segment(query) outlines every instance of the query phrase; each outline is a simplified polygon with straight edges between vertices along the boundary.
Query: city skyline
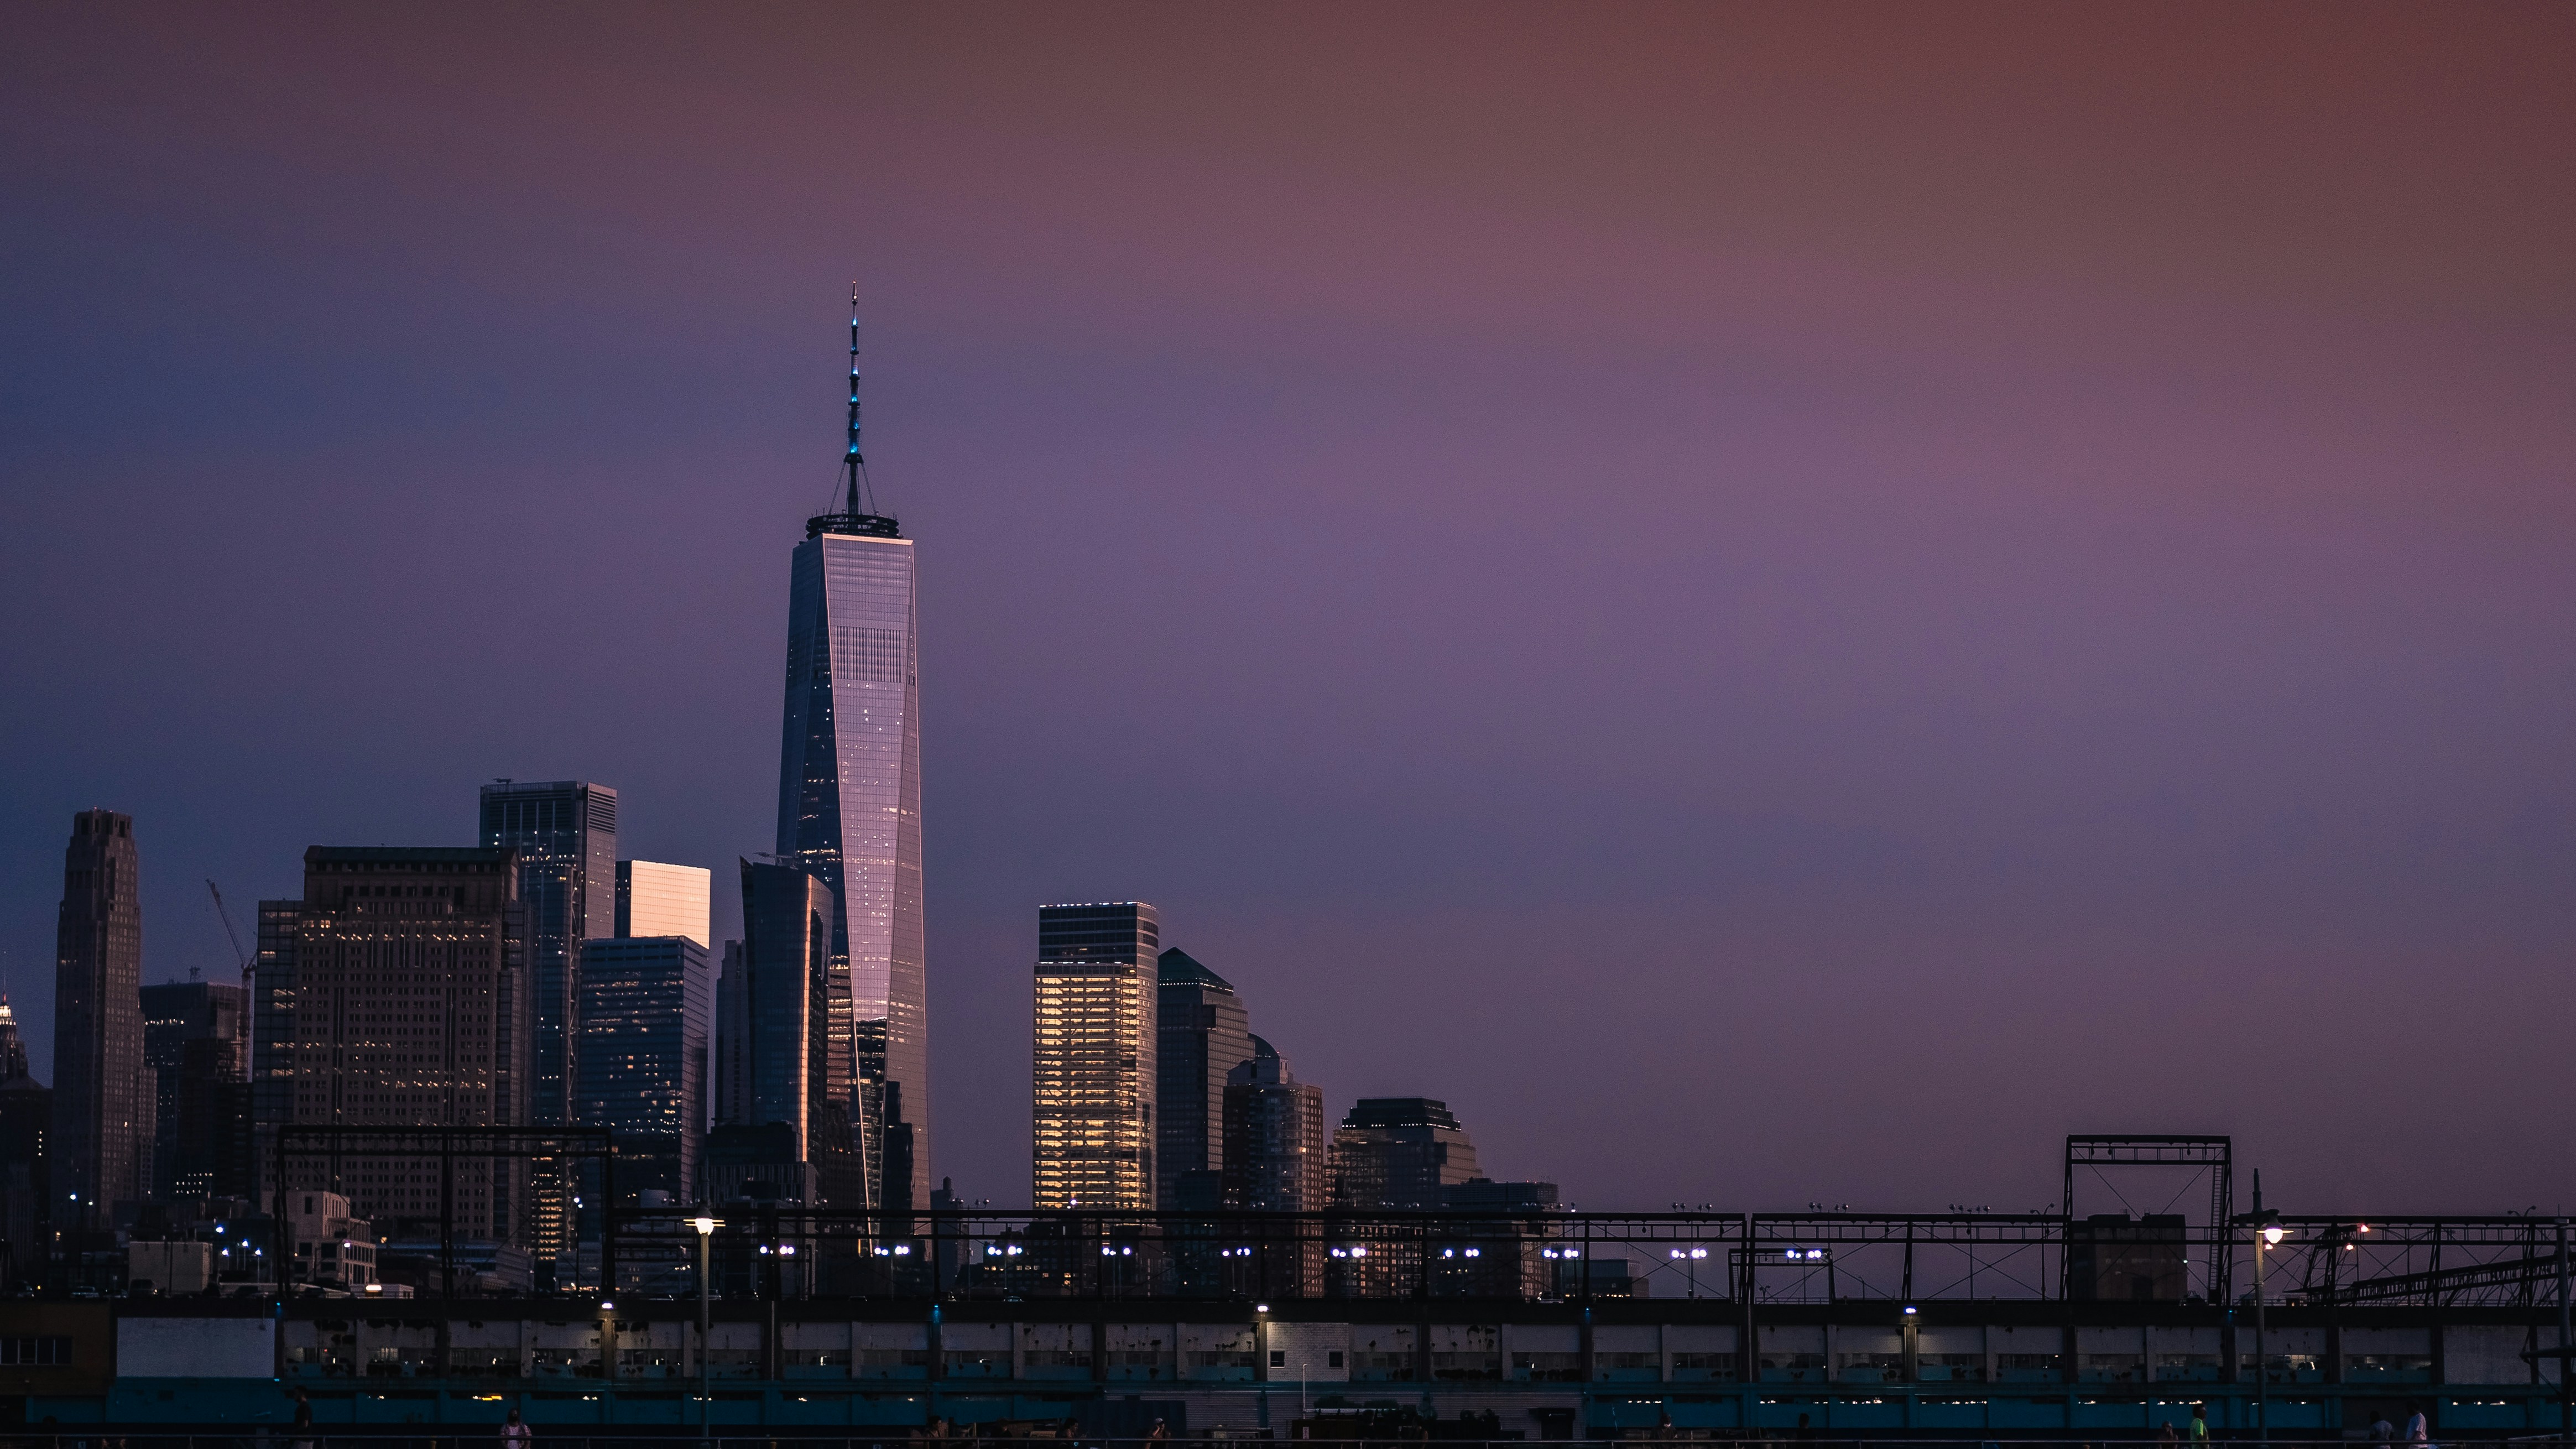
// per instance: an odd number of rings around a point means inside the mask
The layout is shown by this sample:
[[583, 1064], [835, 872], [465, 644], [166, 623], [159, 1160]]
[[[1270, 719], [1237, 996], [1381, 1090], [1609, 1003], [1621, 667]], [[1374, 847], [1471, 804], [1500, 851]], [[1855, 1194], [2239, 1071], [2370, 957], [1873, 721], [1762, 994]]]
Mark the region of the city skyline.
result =
[[[464, 788], [502, 773], [617, 784], [620, 852], [717, 872], [711, 953], [739, 932], [730, 861], [776, 843], [782, 610], [800, 521], [838, 507], [840, 299], [861, 279], [879, 506], [934, 551], [920, 575], [922, 884], [938, 1132], [921, 1177], [1004, 1198], [1024, 1179], [1030, 905], [1145, 896], [1243, 992], [1328, 1108], [1413, 1093], [1452, 1103], [1489, 1161], [1581, 1201], [2042, 1205], [2057, 1189], [2026, 1145], [2074, 1130], [2226, 1131], [2286, 1194], [2400, 1210], [2557, 1203], [2565, 1172], [2482, 1144], [2541, 1139], [2576, 920], [2576, 697], [2567, 351], [2566, 12], [2512, 5], [2470, 12], [1983, 9], [1845, 25], [1805, 14], [1417, 10], [1290, 31], [1240, 16], [1035, 18], [1011, 35], [890, 8], [730, 29], [686, 18], [606, 47], [574, 16], [526, 14], [483, 34], [430, 12], [304, 26], [51, 12], [6, 67], [11, 426], [0, 430], [0, 664], [0, 981], [47, 1083], [62, 829], [86, 806], [128, 813], [146, 838], [144, 982], [238, 972], [203, 882], [218, 881], [248, 944], [251, 902], [298, 897], [308, 845], [476, 841]], [[1792, 1083], [1763, 1114], [1696, 1109], [1746, 1080]]]

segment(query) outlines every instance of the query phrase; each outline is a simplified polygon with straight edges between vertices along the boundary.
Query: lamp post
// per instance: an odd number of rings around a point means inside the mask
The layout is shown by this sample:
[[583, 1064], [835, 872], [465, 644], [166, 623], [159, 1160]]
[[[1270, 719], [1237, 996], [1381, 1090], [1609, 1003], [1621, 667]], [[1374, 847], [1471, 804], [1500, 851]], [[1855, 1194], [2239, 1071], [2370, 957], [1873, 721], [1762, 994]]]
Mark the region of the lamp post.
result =
[[700, 1305], [698, 1346], [701, 1412], [701, 1439], [706, 1441], [710, 1434], [709, 1407], [709, 1351], [711, 1311], [710, 1268], [710, 1243], [716, 1220], [708, 1216], [698, 1216], [691, 1221], [700, 1239]]
[[2261, 1441], [2268, 1444], [2268, 1361], [2265, 1351], [2265, 1319], [2264, 1254], [2267, 1248], [2277, 1246], [2287, 1234], [2278, 1221], [2278, 1214], [2260, 1207], [2258, 1175], [2256, 1209], [2242, 1219], [2253, 1231], [2253, 1282], [2255, 1321], [2256, 1418]]

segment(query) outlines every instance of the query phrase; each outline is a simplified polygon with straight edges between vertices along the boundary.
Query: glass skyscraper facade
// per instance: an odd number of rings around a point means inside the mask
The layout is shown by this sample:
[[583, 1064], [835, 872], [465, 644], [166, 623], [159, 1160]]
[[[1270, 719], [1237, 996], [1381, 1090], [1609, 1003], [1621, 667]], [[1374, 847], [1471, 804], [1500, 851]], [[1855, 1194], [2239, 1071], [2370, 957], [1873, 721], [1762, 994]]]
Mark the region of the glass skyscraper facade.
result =
[[[1230, 1070], [1257, 1055], [1245, 1007], [1233, 985], [1181, 949], [1161, 951], [1158, 965], [1157, 1132], [1157, 1198], [1166, 1209], [1212, 1200], [1219, 1190], [1214, 1181], [1224, 1164], [1224, 1106]], [[1201, 1175], [1184, 1190], [1188, 1174]]]
[[582, 1001], [577, 1039], [577, 1120], [613, 1131], [619, 1160], [617, 1185], [621, 1198], [649, 1190], [668, 1192], [676, 1202], [692, 1201], [699, 1143], [706, 1130], [705, 1099], [715, 986], [707, 948], [685, 934], [588, 940], [582, 954]]
[[834, 987], [830, 1036], [854, 1064], [847, 1112], [872, 1207], [927, 1209], [929, 1136], [918, 701], [915, 553], [892, 519], [860, 511], [854, 494], [849, 511], [815, 517], [793, 555], [776, 855], [822, 881], [838, 902], [829, 943]]
[[527, 977], [530, 993], [530, 1079], [525, 1101], [529, 1125], [552, 1126], [571, 1122], [575, 1065], [570, 1044], [579, 994], [579, 946], [584, 940], [615, 935], [617, 795], [611, 787], [579, 781], [500, 782], [482, 786], [480, 833], [482, 847], [516, 851], [520, 900], [526, 914]]
[[1108, 1209], [1151, 1209], [1157, 1205], [1155, 1104], [1157, 1087], [1158, 924], [1154, 906], [1139, 902], [1041, 906], [1039, 953], [1034, 975], [1033, 1110], [1033, 1204], [1042, 1211], [1078, 1206]]
[[616, 937], [687, 936], [703, 946], [711, 945], [711, 872], [705, 868], [626, 859], [617, 863], [615, 918]]

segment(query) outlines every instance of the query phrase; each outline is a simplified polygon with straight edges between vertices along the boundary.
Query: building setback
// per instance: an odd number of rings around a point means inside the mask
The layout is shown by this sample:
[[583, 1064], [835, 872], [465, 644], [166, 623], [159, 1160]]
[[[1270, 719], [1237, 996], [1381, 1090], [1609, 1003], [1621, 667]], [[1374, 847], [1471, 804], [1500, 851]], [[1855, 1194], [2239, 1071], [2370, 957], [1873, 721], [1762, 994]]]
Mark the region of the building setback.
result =
[[705, 945], [685, 935], [590, 940], [583, 946], [583, 994], [577, 1042], [578, 1117], [583, 1124], [608, 1127], [616, 1136], [618, 1194], [629, 1202], [644, 1190], [669, 1193], [672, 1201], [689, 1201], [696, 1181], [698, 1146], [706, 1130], [704, 1093], [715, 984]]
[[[305, 896], [291, 913], [263, 902], [261, 971], [282, 973], [284, 981], [255, 983], [267, 1075], [259, 1082], [261, 1111], [283, 1110], [283, 1122], [349, 1127], [524, 1126], [530, 1049], [520, 874], [513, 850], [490, 848], [313, 848], [306, 853]], [[523, 1163], [503, 1158], [458, 1158], [451, 1181], [442, 1181], [438, 1159], [352, 1156], [296, 1159], [287, 1163], [288, 1190], [339, 1192], [380, 1230], [435, 1229], [451, 1185], [457, 1236], [526, 1247], [532, 1232]]]
[[[1165, 1209], [1204, 1205], [1211, 1179], [1222, 1172], [1224, 1160], [1224, 1105], [1229, 1071], [1257, 1055], [1245, 1007], [1233, 985], [1178, 947], [1160, 952], [1157, 969], [1156, 1172], [1158, 1201]], [[1210, 1175], [1201, 1179], [1185, 1181], [1192, 1172]]]
[[1155, 1123], [1158, 924], [1154, 907], [1140, 902], [1041, 906], [1040, 946], [1034, 974], [1033, 1113], [1033, 1202], [1042, 1210], [1079, 1206], [1109, 1209], [1150, 1209], [1156, 1206]]
[[153, 1085], [144, 1061], [140, 984], [139, 861], [129, 815], [95, 808], [78, 813], [66, 852], [65, 885], [58, 916], [51, 1183], [57, 1228], [104, 1228], [116, 1202], [137, 1200], [150, 1190]]
[[775, 853], [779, 860], [803, 867], [827, 885], [838, 903], [830, 952], [843, 1002], [828, 1029], [855, 1064], [847, 1106], [866, 1173], [871, 1206], [926, 1210], [930, 1185], [916, 570], [915, 548], [892, 518], [862, 507], [856, 317], [852, 321], [845, 509], [810, 518], [793, 556]]
[[154, 1197], [169, 1201], [245, 1195], [246, 1144], [237, 1139], [239, 1121], [247, 1115], [248, 990], [240, 984], [199, 980], [192, 970], [191, 979], [141, 988], [145, 1057], [155, 1085]]

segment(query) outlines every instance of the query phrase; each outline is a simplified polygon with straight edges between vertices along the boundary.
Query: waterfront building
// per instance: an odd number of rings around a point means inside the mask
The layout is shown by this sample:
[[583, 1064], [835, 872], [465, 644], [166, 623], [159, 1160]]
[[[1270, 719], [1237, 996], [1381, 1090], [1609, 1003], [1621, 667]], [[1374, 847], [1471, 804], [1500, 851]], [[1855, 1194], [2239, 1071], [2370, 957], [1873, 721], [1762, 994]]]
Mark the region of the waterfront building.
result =
[[59, 908], [56, 968], [53, 1128], [48, 1143], [57, 1228], [103, 1229], [112, 1225], [115, 1203], [139, 1200], [149, 1189], [153, 1126], [153, 1085], [144, 1061], [140, 982], [139, 858], [129, 815], [95, 808], [78, 813], [66, 852], [64, 890]]
[[1245, 1006], [1231, 983], [1177, 947], [1161, 951], [1157, 964], [1156, 1149], [1157, 1202], [1172, 1209], [1192, 1205], [1191, 1194], [1183, 1192], [1183, 1176], [1195, 1172], [1221, 1174], [1224, 1161], [1224, 1105], [1229, 1071], [1256, 1055]]
[[1033, 1200], [1039, 1208], [1151, 1209], [1156, 1206], [1155, 1123], [1158, 924], [1154, 906], [1140, 902], [1041, 906], [1039, 951], [1034, 976], [1033, 1111]]
[[[280, 1123], [369, 1127], [524, 1126], [530, 1052], [524, 925], [515, 852], [497, 848], [314, 847], [306, 852], [304, 896], [298, 903], [263, 902], [261, 956], [253, 996], [261, 1017], [254, 1054], [265, 1058], [258, 1097], [266, 1148]], [[338, 1192], [378, 1227], [438, 1228], [444, 1195], [451, 1190], [457, 1236], [524, 1245], [534, 1236], [524, 1164], [510, 1159], [461, 1157], [445, 1181], [436, 1158], [353, 1156], [299, 1159], [287, 1164], [288, 1192]]]
[[625, 859], [617, 863], [614, 936], [621, 937], [687, 936], [704, 948], [711, 944], [711, 872], [705, 868]]
[[688, 1201], [697, 1179], [698, 1147], [706, 1132], [705, 1095], [715, 984], [706, 947], [688, 935], [623, 937], [585, 942], [582, 957], [583, 998], [578, 1023], [576, 1075], [578, 1120], [587, 1125], [608, 1127], [615, 1134], [618, 1196], [624, 1202], [648, 1191], [669, 1194], [672, 1201]]
[[915, 548], [891, 516], [875, 511], [860, 451], [857, 324], [853, 301], [845, 507], [807, 519], [805, 540], [793, 550], [776, 846], [777, 859], [807, 869], [834, 894], [830, 964], [842, 984], [830, 1033], [854, 1061], [848, 1107], [865, 1167], [870, 1205], [902, 1209], [928, 1206], [929, 1131]]
[[167, 1202], [243, 1193], [235, 1120], [247, 1111], [246, 1080], [249, 1052], [248, 989], [238, 983], [205, 981], [192, 969], [189, 980], [141, 987], [145, 1061], [154, 1078], [156, 1127], [152, 1197]]

